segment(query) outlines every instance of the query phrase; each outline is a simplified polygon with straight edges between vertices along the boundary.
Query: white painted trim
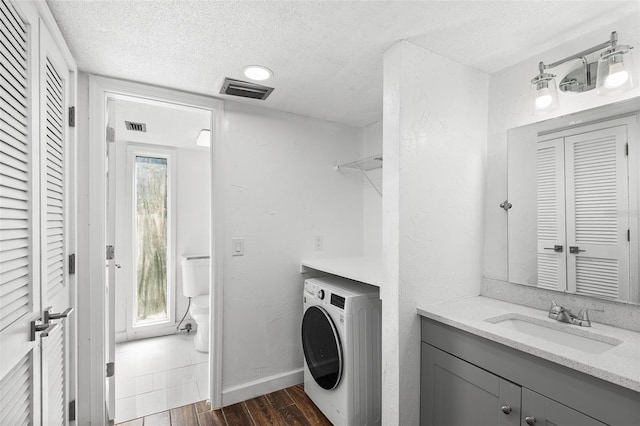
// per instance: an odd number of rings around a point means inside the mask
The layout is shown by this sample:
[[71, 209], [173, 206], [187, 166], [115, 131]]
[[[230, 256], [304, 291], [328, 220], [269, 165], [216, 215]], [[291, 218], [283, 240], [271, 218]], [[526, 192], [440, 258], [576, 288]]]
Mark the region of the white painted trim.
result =
[[223, 390], [222, 395], [223, 406], [226, 406], [250, 399], [292, 386], [302, 383], [304, 379], [303, 368], [294, 370], [274, 375], [240, 385], [231, 387]]
[[212, 111], [211, 178], [211, 260], [211, 310], [214, 314], [210, 315], [210, 388], [209, 392], [211, 405], [219, 408], [222, 403], [222, 376], [223, 262], [224, 223], [223, 219], [224, 187], [222, 178], [224, 174], [222, 126], [223, 122], [223, 102], [215, 98], [132, 82], [93, 75], [89, 75], [89, 136], [89, 183], [90, 195], [88, 200], [90, 229], [88, 233], [89, 283], [92, 304], [77, 320], [90, 322], [90, 336], [80, 336], [81, 344], [89, 344], [91, 360], [91, 371], [79, 372], [90, 381], [90, 418], [92, 424], [102, 424], [105, 417], [105, 402], [106, 392], [104, 379], [105, 337], [104, 333], [105, 279], [104, 268], [106, 212], [105, 166], [106, 140], [105, 120], [106, 116], [106, 99], [109, 94], [114, 95], [132, 96], [200, 108]]

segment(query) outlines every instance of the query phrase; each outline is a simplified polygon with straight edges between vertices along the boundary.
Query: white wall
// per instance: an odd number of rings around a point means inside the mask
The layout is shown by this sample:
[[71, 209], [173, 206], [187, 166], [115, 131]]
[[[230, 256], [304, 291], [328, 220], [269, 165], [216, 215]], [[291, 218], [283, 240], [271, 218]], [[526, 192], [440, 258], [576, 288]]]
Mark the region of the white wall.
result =
[[[241, 396], [250, 398], [252, 392], [263, 388], [251, 386], [280, 375], [300, 382], [303, 359], [300, 337], [302, 310], [302, 277], [300, 273], [300, 259], [313, 257], [358, 256], [362, 254], [362, 183], [360, 177], [335, 172], [332, 165], [357, 160], [362, 154], [362, 130], [352, 127], [227, 101], [225, 105], [224, 131], [226, 158], [224, 290], [223, 373], [223, 400], [225, 404]], [[245, 256], [231, 257], [231, 237], [245, 238]], [[315, 235], [324, 236], [324, 252], [313, 252]]]
[[[180, 321], [187, 308], [188, 300], [183, 294], [182, 286], [181, 257], [186, 254], [209, 254], [210, 226], [210, 210], [211, 188], [209, 152], [204, 150], [177, 149], [176, 202], [177, 206], [176, 227], [176, 303], [176, 323]], [[187, 319], [192, 318], [188, 314]], [[191, 321], [195, 328], [195, 322]]]
[[487, 128], [488, 76], [402, 40], [384, 53], [384, 163], [383, 234], [384, 284], [382, 288], [383, 314], [383, 424], [419, 424], [420, 319], [415, 308], [452, 299], [479, 294], [481, 278], [485, 158]]
[[[617, 30], [620, 44], [630, 44], [637, 47], [632, 50], [636, 67], [640, 66], [640, 3], [636, 4], [635, 13], [630, 13], [626, 18], [613, 22], [600, 21], [592, 23], [594, 30], [585, 36], [567, 42], [556, 48], [538, 55], [514, 66], [492, 75], [490, 81], [489, 123], [485, 207], [485, 233], [483, 275], [487, 278], [502, 280], [507, 280], [507, 213], [498, 207], [507, 197], [507, 130], [513, 128], [640, 96], [640, 86], [625, 94], [610, 96], [598, 96], [595, 90], [581, 94], [566, 94], [558, 90], [560, 107], [550, 114], [537, 116], [528, 114], [528, 106], [530, 81], [537, 73], [537, 65], [541, 60], [550, 63], [608, 40], [611, 31]], [[561, 79], [575, 63], [570, 63], [551, 70]]]
[[[362, 176], [363, 186], [363, 213], [362, 217], [363, 229], [363, 253], [364, 257], [376, 259], [380, 259], [382, 255], [382, 198], [365, 178]], [[362, 131], [363, 133], [363, 158], [382, 153], [383, 145], [382, 120], [364, 127]], [[382, 189], [382, 180], [383, 172], [381, 168], [368, 172], [369, 177], [376, 185], [380, 189]]]

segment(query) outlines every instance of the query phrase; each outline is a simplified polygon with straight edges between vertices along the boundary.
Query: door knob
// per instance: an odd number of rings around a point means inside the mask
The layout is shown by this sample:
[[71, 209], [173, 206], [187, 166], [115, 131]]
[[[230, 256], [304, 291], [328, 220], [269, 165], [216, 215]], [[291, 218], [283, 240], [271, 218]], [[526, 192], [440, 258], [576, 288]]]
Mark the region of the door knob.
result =
[[525, 416], [525, 421], [527, 424], [527, 425], [531, 426], [535, 425], [536, 421], [535, 417], [531, 416], [527, 416], [526, 418]]
[[40, 336], [41, 338], [48, 337], [49, 333], [51, 333], [57, 326], [57, 324], [44, 323], [40, 324], [35, 324], [41, 319], [37, 318], [39, 319], [31, 321], [30, 334], [30, 341], [35, 341], [36, 333], [41, 333]]
[[561, 245], [554, 245], [554, 247], [546, 247], [543, 249], [548, 250], [552, 250], [555, 252], [559, 252], [559, 253], [563, 252], [563, 246]]
[[570, 246], [570, 253], [573, 254], [577, 254], [581, 252], [585, 252], [585, 250], [580, 250], [578, 246]]
[[511, 413], [512, 409], [509, 405], [502, 405], [501, 407], [501, 411], [505, 414], [507, 415]]
[[74, 309], [73, 307], [67, 308], [64, 312], [60, 313], [51, 313], [52, 306], [44, 310], [44, 322], [45, 324], [50, 322], [50, 320], [55, 320], [59, 319], [66, 318], [72, 313]]

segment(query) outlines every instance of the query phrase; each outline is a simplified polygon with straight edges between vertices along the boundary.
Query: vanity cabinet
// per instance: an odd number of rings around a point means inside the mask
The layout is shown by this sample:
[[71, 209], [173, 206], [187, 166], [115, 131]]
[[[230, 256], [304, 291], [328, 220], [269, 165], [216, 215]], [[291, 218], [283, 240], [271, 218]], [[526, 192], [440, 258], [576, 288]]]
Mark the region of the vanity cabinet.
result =
[[516, 385], [425, 343], [422, 343], [422, 400], [421, 424], [426, 426], [445, 425], [479, 425], [518, 426], [521, 400], [521, 388]]
[[579, 412], [526, 388], [522, 388], [522, 425], [556, 425], [560, 426], [565, 425], [569, 426], [573, 425], [588, 426], [604, 426], [605, 424]]
[[640, 394], [628, 389], [531, 355], [427, 318], [422, 318], [421, 387], [421, 426], [487, 425], [514, 426], [542, 425], [579, 426], [613, 425], [628, 426], [637, 425], [640, 418]]
[[422, 389], [423, 395], [421, 419], [422, 426], [488, 425], [505, 426], [533, 425], [602, 426], [605, 424], [530, 390], [510, 382], [423, 342], [422, 347]]

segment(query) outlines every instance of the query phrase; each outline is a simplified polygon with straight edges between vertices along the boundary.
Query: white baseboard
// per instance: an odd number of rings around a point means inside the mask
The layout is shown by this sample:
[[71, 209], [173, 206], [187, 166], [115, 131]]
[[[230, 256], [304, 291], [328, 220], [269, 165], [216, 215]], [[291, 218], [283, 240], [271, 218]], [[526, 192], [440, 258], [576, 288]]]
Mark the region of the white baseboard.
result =
[[303, 372], [303, 368], [266, 377], [258, 380], [235, 386], [223, 389], [222, 394], [222, 400], [223, 406], [227, 406], [263, 395], [298, 384], [303, 382], [304, 378]]

